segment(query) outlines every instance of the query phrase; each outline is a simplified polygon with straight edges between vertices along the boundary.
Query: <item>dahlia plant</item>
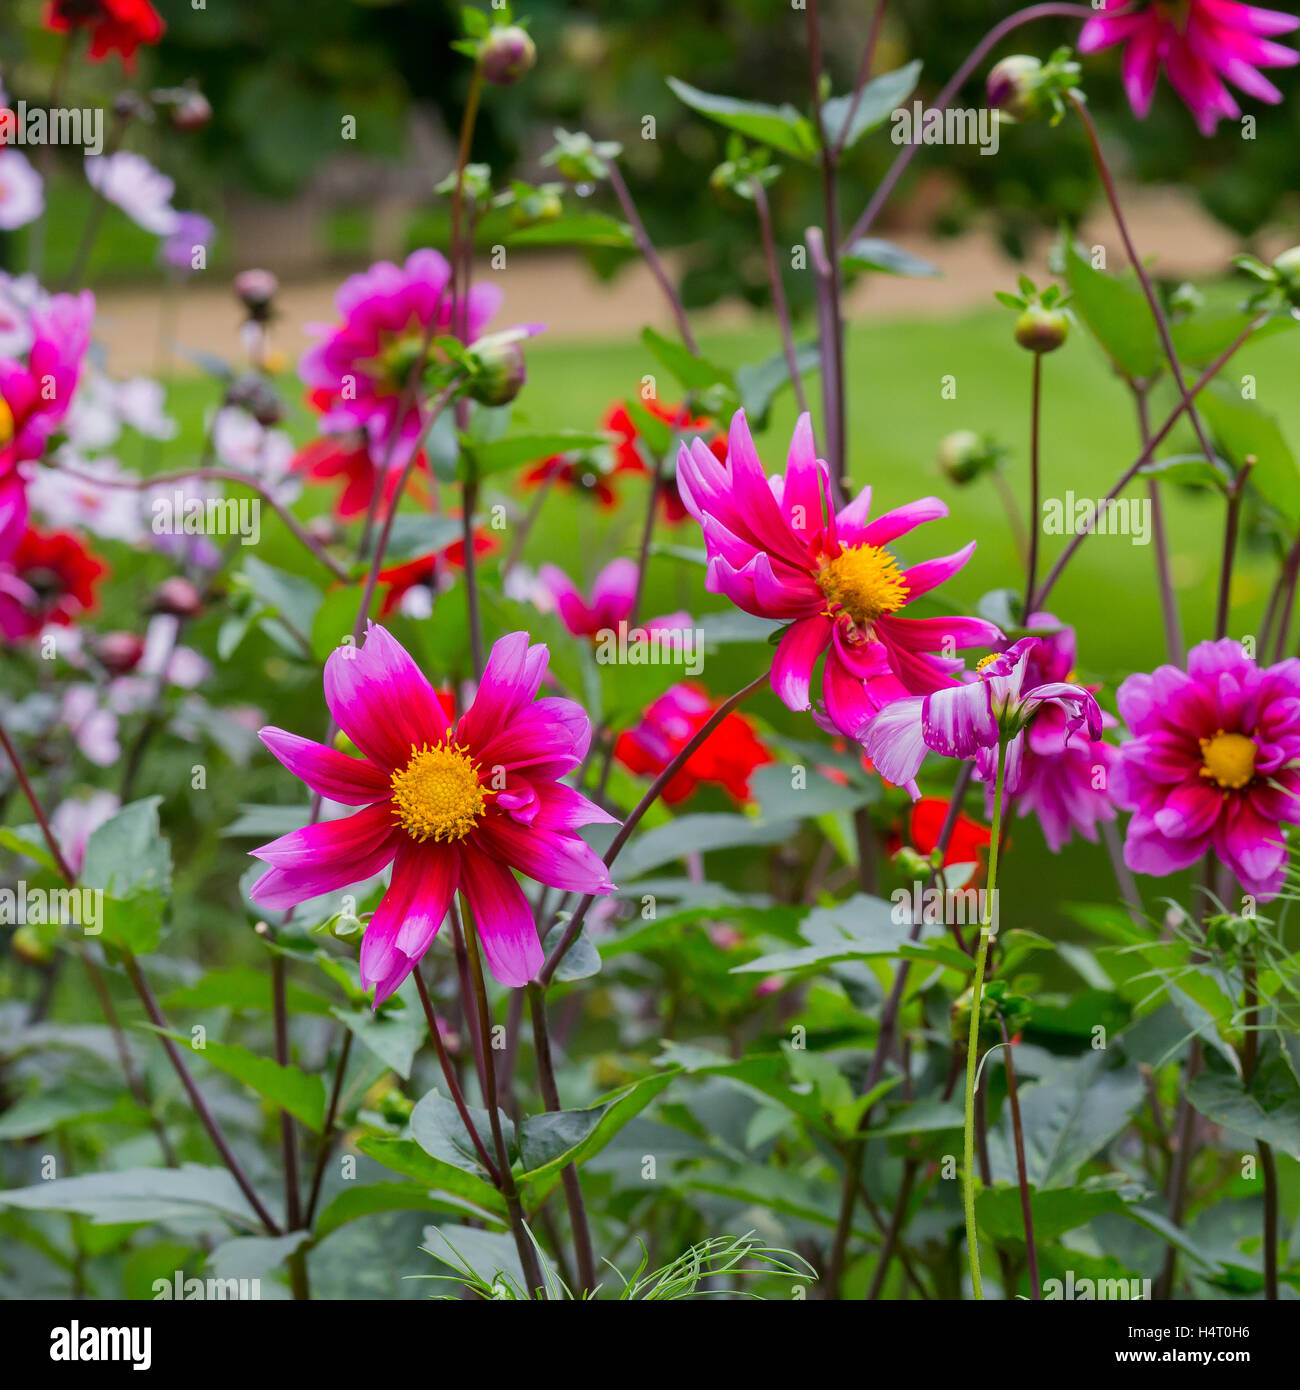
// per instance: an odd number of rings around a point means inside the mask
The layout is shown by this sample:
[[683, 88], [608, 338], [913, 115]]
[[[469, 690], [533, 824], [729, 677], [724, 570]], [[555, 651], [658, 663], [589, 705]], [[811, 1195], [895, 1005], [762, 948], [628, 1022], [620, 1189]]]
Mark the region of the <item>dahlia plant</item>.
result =
[[[29, 59], [4, 75], [44, 102], [118, 82], [111, 147], [82, 159], [1, 154], [0, 277], [0, 1135], [0, 1287], [8, 1297], [187, 1297], [190, 1286], [245, 1278], [294, 1301], [421, 1294], [531, 1301], [722, 1297], [1046, 1301], [1129, 1280], [1149, 1298], [1230, 1300], [1229, 1324], [1300, 1287], [1300, 959], [1287, 907], [1300, 892], [1292, 827], [1300, 823], [1300, 473], [1283, 431], [1300, 250], [1239, 259], [1252, 282], [1178, 283], [1174, 248], [1139, 244], [1091, 75], [1114, 68], [1138, 117], [1160, 109], [1189, 142], [1283, 120], [1295, 17], [1226, 0], [1035, 4], [1003, 15], [952, 73], [896, 65], [890, 0], [828, 20], [814, 0], [770, 17], [772, 103], [719, 96], [669, 73], [653, 120], [623, 108], [607, 130], [528, 141], [518, 178], [497, 168], [535, 83], [582, 84], [545, 28], [499, 4], [462, 11], [453, 167], [425, 169], [421, 242], [331, 282], [329, 321], [294, 327], [299, 293], [242, 261], [182, 146], [213, 112], [198, 86], [157, 87], [199, 32], [142, 0], [48, 0]], [[995, 150], [1056, 139], [1078, 129], [1106, 230], [1071, 223], [978, 315], [929, 327], [923, 367], [902, 328], [856, 319], [880, 275], [931, 279], [936, 267], [876, 233], [917, 160], [942, 168], [949, 130], [996, 131]], [[693, 321], [679, 280], [691, 250], [660, 251], [679, 190], [652, 209], [662, 150], [716, 139], [736, 256], [770, 315], [729, 336]], [[631, 353], [600, 348], [582, 366], [518, 305], [561, 296], [537, 245], [636, 261], [648, 324]], [[105, 223], [144, 238], [166, 289], [155, 375], [120, 369], [92, 276]], [[234, 348], [177, 342], [177, 303], [234, 266]], [[85, 214], [69, 247], [46, 224], [71, 179]], [[876, 170], [875, 192], [853, 209], [854, 177]]]

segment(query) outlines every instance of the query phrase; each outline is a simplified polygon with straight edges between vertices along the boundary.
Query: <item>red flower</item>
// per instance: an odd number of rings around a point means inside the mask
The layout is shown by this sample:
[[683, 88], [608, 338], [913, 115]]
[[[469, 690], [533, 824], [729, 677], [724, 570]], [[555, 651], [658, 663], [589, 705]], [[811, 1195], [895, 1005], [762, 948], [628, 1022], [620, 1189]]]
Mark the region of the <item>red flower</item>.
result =
[[59, 34], [87, 28], [91, 34], [88, 58], [92, 61], [101, 61], [114, 51], [120, 53], [125, 70], [133, 70], [136, 52], [139, 46], [155, 44], [161, 39], [165, 26], [161, 17], [148, 0], [48, 0], [43, 23], [48, 30]]
[[[700, 686], [680, 682], [648, 706], [639, 724], [619, 736], [615, 751], [618, 761], [635, 774], [658, 775], [719, 707]], [[727, 716], [666, 786], [662, 797], [670, 806], [687, 799], [702, 782], [721, 785], [738, 804], [751, 800], [749, 780], [754, 770], [775, 760], [758, 738], [752, 724], [735, 711]]]
[[[437, 590], [448, 568], [464, 569], [465, 549], [463, 540], [456, 540], [443, 549], [380, 571], [379, 582], [386, 587], [380, 614], [386, 617], [399, 607], [403, 598], [411, 589], [421, 586]], [[480, 527], [474, 534], [474, 552], [477, 557], [492, 552], [496, 547], [496, 541]]]
[[[912, 846], [921, 854], [928, 857], [935, 849], [949, 809], [949, 802], [941, 798], [922, 798], [912, 805], [909, 834]], [[989, 828], [968, 817], [963, 813], [959, 813], [943, 862], [943, 866], [959, 863], [979, 863], [981, 851], [987, 851], [991, 843], [991, 833]]]
[[107, 567], [84, 547], [76, 536], [67, 532], [43, 532], [29, 527], [7, 564], [0, 567], [0, 632], [6, 640], [13, 641], [36, 636], [47, 623], [70, 625], [76, 617], [96, 609], [96, 582], [108, 573]]
[[[363, 440], [355, 436], [335, 436], [325, 435], [305, 446], [293, 459], [289, 469], [317, 483], [340, 478], [344, 484], [334, 507], [335, 513], [340, 520], [348, 520], [368, 512], [379, 472]], [[391, 503], [401, 477], [400, 468], [385, 471], [383, 501], [385, 508]], [[423, 453], [416, 458], [416, 471], [427, 471], [427, 460]], [[420, 490], [412, 488], [412, 496], [418, 501], [424, 500]]]
[[532, 488], [547, 483], [575, 493], [584, 492], [590, 495], [602, 510], [609, 510], [615, 507], [618, 496], [608, 480], [612, 475], [601, 471], [592, 459], [584, 455], [553, 455], [538, 462], [521, 475], [522, 486]]
[[[644, 473], [649, 471], [637, 446], [640, 434], [630, 414], [622, 403], [615, 403], [607, 412], [602, 423], [605, 428], [619, 437], [615, 447], [616, 465], [615, 472]], [[644, 404], [648, 412], [677, 432], [699, 434], [708, 430], [712, 422], [706, 417], [692, 417], [685, 406], [668, 407], [653, 399]], [[663, 519], [670, 524], [677, 524], [689, 516], [673, 476], [664, 480], [660, 488], [659, 501]], [[720, 462], [726, 462], [727, 442], [725, 435], [716, 434], [706, 443]]]

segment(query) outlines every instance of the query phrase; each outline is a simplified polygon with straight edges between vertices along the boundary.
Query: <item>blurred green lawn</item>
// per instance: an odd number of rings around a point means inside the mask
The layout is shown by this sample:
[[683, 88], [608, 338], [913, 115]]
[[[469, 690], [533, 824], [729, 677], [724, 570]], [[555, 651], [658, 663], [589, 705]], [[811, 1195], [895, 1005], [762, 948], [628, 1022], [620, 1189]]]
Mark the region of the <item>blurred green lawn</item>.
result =
[[[1030, 359], [1011, 339], [1009, 314], [994, 308], [955, 319], [854, 325], [850, 331], [848, 362], [851, 471], [854, 483], [872, 485], [876, 512], [933, 492], [948, 501], [951, 517], [910, 536], [900, 549], [908, 562], [957, 549], [974, 537], [979, 549], [965, 571], [945, 589], [945, 597], [968, 612], [988, 589], [1023, 586], [1023, 573], [1002, 506], [987, 480], [959, 489], [940, 475], [933, 461], [938, 441], [949, 431], [968, 428], [994, 435], [1011, 449], [1006, 476], [1018, 497], [1025, 497]], [[1103, 703], [1111, 703], [1119, 679], [1164, 660], [1152, 549], [1120, 535], [1089, 537], [1050, 601], [1055, 614], [1078, 630], [1080, 675], [1103, 686]], [[1043, 495], [1101, 498], [1137, 452], [1136, 424], [1127, 391], [1082, 332], [1077, 329], [1064, 349], [1045, 360]], [[529, 350], [530, 383], [518, 404], [517, 429], [594, 428], [611, 402], [639, 392], [644, 373], [658, 373], [662, 398], [676, 399], [676, 387], [637, 339], [584, 344], [542, 339]], [[1036, 826], [1017, 821], [1003, 885], [1018, 903], [1017, 924], [1061, 929], [1060, 903], [1110, 896], [1112, 875], [1104, 850], [1077, 843], [1058, 859], [1048, 855]], [[528, 544], [526, 560], [558, 562], [583, 585], [613, 555], [635, 553], [646, 484], [631, 479], [616, 513], [599, 512], [585, 497], [552, 495]], [[1223, 529], [1223, 504], [1207, 494], [1167, 485], [1164, 494], [1172, 560], [1188, 643], [1210, 637]], [[1232, 375], [1254, 374], [1259, 402], [1287, 426], [1300, 428], [1300, 398], [1290, 389], [1300, 367], [1298, 335], [1285, 334], [1242, 351]], [[645, 615], [685, 606], [696, 614], [727, 606], [703, 590], [700, 568], [667, 555], [652, 562]], [[1272, 581], [1273, 563], [1263, 548], [1244, 551], [1234, 589], [1233, 636], [1254, 631]], [[185, 436], [164, 452], [163, 467], [183, 467], [214, 394], [213, 383], [187, 376], [172, 383], [172, 409], [186, 424]], [[701, 679], [720, 695], [758, 674], [771, 652], [761, 646], [728, 647], [707, 662]], [[705, 334], [700, 351], [730, 367], [761, 360], [778, 346], [773, 330]], [[770, 472], [780, 468], [796, 411], [788, 390], [779, 400], [759, 447]], [[293, 543], [271, 520], [258, 553], [271, 563], [289, 563]], [[807, 717], [790, 715], [769, 697], [758, 708], [795, 737], [816, 735]], [[689, 521], [659, 541], [699, 549], [699, 531]], [[1061, 538], [1044, 537], [1041, 561], [1044, 573], [1061, 547]], [[943, 791], [952, 766], [930, 768], [928, 790]], [[527, 505], [518, 487], [495, 478], [496, 491]], [[311, 423], [297, 408], [289, 426], [303, 439]], [[325, 509], [323, 491], [299, 504], [299, 511]], [[956, 378], [956, 400], [941, 398], [942, 377]], [[807, 383], [815, 415], [820, 411], [820, 387], [815, 377]], [[1174, 889], [1147, 884], [1148, 899]]]

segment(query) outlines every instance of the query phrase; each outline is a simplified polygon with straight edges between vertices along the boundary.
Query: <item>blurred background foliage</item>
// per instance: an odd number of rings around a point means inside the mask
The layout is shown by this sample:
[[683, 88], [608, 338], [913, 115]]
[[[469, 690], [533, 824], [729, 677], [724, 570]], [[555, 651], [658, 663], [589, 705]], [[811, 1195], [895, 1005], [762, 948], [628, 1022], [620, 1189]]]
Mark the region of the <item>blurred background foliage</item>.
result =
[[[179, 201], [218, 218], [232, 199], [293, 200], [318, 189], [339, 159], [391, 170], [410, 199], [405, 245], [429, 244], [445, 217], [432, 190], [451, 164], [452, 137], [467, 90], [469, 65], [448, 47], [458, 31], [458, 5], [448, 0], [318, 0], [305, 10], [300, 0], [225, 0], [196, 10], [188, 0], [161, 0], [169, 31], [158, 50], [143, 55], [137, 77], [141, 87], [196, 82], [215, 107], [211, 125], [182, 142], [166, 141], [165, 168], [177, 180]], [[708, 91], [807, 108], [810, 95], [802, 56], [804, 19], [786, 0], [532, 0], [523, 7], [541, 54], [537, 70], [518, 88], [497, 92], [480, 119], [474, 156], [491, 165], [496, 179], [538, 176], [537, 160], [556, 125], [623, 141], [628, 178], [658, 245], [688, 248], [684, 293], [693, 308], [733, 297], [762, 304], [768, 293], [760, 257], [736, 255], [737, 240], [752, 246], [752, 208], [708, 190], [708, 174], [724, 157], [725, 132], [690, 113], [665, 87], [669, 73]], [[1115, 54], [1088, 58], [1084, 83], [1128, 179], [1189, 185], [1212, 215], [1248, 242], [1268, 223], [1293, 212], [1300, 183], [1300, 102], [1271, 111], [1248, 140], [1229, 122], [1213, 140], [1199, 138], [1186, 111], [1164, 88], [1148, 121], [1135, 120], [1123, 97]], [[984, 158], [977, 147], [948, 147], [941, 162], [919, 158], [894, 208], [906, 208], [912, 228], [957, 236], [980, 221], [1015, 255], [1035, 228], [1081, 217], [1097, 193], [1078, 126], [1051, 129], [1041, 124], [1005, 132], [997, 159]], [[890, 9], [876, 63], [879, 72], [918, 57], [924, 65], [917, 97], [929, 100], [991, 24], [1016, 7], [982, 0], [911, 0]], [[0, 13], [0, 67], [12, 96], [44, 102], [61, 40], [40, 30], [41, 0], [19, 0]], [[338, 183], [318, 239], [324, 257], [346, 261], [371, 255], [370, 210], [355, 181]], [[865, 0], [829, 0], [822, 6], [827, 66], [836, 92], [851, 86], [871, 9]], [[850, 152], [843, 174], [845, 222], [862, 205], [896, 151], [885, 130]], [[778, 229], [801, 229], [820, 215], [816, 169], [789, 166], [771, 193]], [[1042, 55], [1077, 36], [1077, 21], [1047, 19], [1004, 42], [997, 54], [1025, 49]], [[119, 78], [115, 62], [97, 68], [83, 63], [66, 81], [69, 101], [107, 100]], [[102, 269], [121, 275], [148, 269], [145, 244], [128, 239]], [[613, 274], [624, 254], [591, 249], [594, 267]], [[161, 131], [131, 136], [144, 153], [159, 153]], [[961, 98], [966, 105], [981, 103], [984, 67]], [[340, 136], [344, 116], [356, 118], [355, 142]], [[788, 287], [798, 302], [809, 277], [795, 276]], [[655, 139], [642, 138], [642, 117], [655, 117]], [[1296, 74], [1273, 74], [1286, 91]]]

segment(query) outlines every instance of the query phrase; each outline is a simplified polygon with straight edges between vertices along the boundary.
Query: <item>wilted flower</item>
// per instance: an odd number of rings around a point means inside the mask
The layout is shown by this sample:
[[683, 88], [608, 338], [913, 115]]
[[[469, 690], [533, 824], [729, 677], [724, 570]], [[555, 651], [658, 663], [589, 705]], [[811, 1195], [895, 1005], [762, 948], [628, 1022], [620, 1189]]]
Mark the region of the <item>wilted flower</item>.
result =
[[431, 685], [408, 654], [383, 627], [371, 624], [363, 647], [334, 651], [325, 666], [325, 696], [335, 722], [364, 756], [355, 758], [279, 729], [265, 728], [260, 736], [277, 758], [316, 793], [364, 809], [343, 819], [308, 825], [252, 852], [271, 866], [252, 888], [253, 899], [269, 908], [284, 908], [370, 877], [393, 863], [392, 882], [365, 930], [360, 959], [361, 980], [379, 1004], [399, 987], [428, 949], [459, 889], [474, 913], [490, 971], [500, 983], [518, 987], [534, 977], [544, 961], [532, 910], [511, 869], [549, 886], [580, 893], [607, 894], [612, 888], [604, 863], [575, 832], [584, 825], [613, 819], [559, 779], [581, 764], [591, 740], [590, 720], [576, 704], [560, 698], [535, 699], [548, 663], [547, 649], [516, 632], [495, 642], [474, 700], [458, 720], [451, 724]]

